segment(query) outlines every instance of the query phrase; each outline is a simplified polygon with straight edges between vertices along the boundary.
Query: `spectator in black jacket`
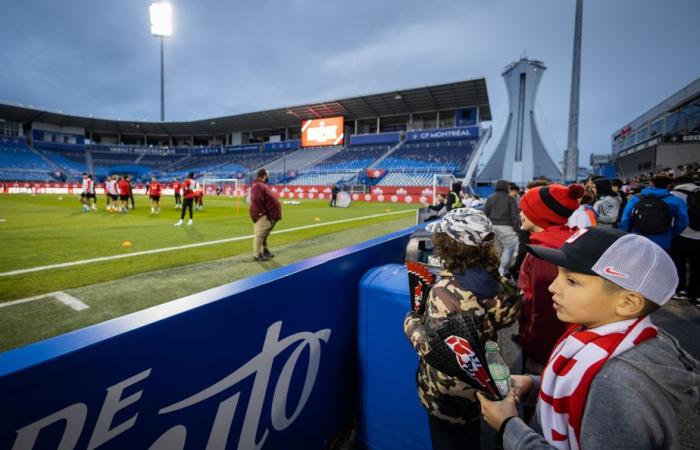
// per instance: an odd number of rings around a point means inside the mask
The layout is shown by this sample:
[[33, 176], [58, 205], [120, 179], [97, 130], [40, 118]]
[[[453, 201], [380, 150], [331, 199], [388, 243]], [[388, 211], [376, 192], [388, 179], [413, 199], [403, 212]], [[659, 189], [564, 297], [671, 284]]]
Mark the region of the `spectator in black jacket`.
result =
[[437, 194], [435, 202], [433, 205], [428, 205], [426, 204], [430, 214], [426, 220], [432, 220], [445, 215], [447, 211], [445, 203], [445, 194]]
[[512, 260], [518, 246], [518, 236], [517, 232], [520, 228], [519, 209], [515, 198], [509, 194], [509, 182], [505, 180], [499, 180], [496, 184], [495, 191], [486, 201], [484, 212], [493, 224], [497, 240], [502, 248], [499, 271], [503, 275], [507, 272], [511, 265]]

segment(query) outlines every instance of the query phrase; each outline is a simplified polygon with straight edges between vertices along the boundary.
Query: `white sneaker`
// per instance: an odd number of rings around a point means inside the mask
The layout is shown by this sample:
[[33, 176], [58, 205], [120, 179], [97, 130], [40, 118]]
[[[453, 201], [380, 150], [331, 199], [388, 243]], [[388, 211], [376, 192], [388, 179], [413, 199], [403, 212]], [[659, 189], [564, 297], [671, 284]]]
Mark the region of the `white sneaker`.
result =
[[155, 211], [154, 208], [151, 208], [150, 213], [153, 214], [154, 214]]
[[181, 226], [183, 224], [183, 220], [179, 220], [178, 222], [173, 225], [175, 226]]
[[93, 205], [91, 209], [94, 211], [97, 211], [97, 207]]
[[187, 225], [193, 225], [193, 221], [191, 218], [187, 223]]

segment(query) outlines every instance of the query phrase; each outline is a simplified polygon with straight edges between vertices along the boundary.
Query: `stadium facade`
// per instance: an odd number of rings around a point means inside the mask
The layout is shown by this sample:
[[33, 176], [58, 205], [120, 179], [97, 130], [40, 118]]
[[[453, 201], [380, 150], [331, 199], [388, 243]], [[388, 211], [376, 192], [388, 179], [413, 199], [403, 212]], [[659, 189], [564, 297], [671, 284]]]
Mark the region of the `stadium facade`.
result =
[[694, 81], [614, 132], [611, 137], [612, 158], [620, 177], [632, 177], [649, 173], [666, 168], [675, 168], [680, 165], [700, 161], [700, 78]]
[[509, 113], [504, 132], [496, 149], [478, 177], [479, 181], [490, 181], [504, 179], [523, 185], [541, 175], [553, 180], [560, 180], [561, 172], [548, 153], [540, 137], [535, 118], [534, 109], [537, 90], [546, 67], [541, 61], [523, 58], [506, 67], [502, 75], [506, 84], [509, 100]]
[[189, 171], [221, 177], [245, 179], [258, 168], [265, 167], [272, 172], [274, 184], [310, 186], [338, 183], [372, 186], [430, 186], [434, 172], [463, 177], [478, 153], [474, 151], [481, 136], [481, 122], [491, 120], [491, 110], [484, 78], [389, 92], [188, 122], [148, 122], [112, 120], [75, 116], [18, 106], [0, 104], [0, 180], [10, 181], [63, 182], [77, 179], [81, 172], [94, 173], [99, 180], [113, 173], [130, 175], [142, 180], [154, 175], [162, 179], [181, 177]]

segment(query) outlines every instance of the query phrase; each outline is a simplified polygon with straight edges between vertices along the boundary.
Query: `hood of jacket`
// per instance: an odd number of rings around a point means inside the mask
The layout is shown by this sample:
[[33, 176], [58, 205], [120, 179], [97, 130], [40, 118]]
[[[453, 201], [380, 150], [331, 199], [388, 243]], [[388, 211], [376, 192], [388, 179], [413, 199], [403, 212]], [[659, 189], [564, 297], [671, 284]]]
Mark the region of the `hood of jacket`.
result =
[[627, 351], [620, 354], [618, 358], [645, 373], [672, 401], [675, 409], [679, 411], [700, 401], [700, 363], [682, 349], [676, 340], [666, 332], [660, 330], [657, 338], [646, 341], [641, 345], [634, 347], [634, 351]]
[[549, 227], [540, 232], [535, 232], [530, 235], [530, 244], [535, 245], [539, 245], [559, 249], [565, 242], [575, 231], [564, 225], [558, 225], [556, 226]]
[[657, 188], [655, 187], [646, 187], [648, 188], [644, 188], [641, 192], [641, 195], [646, 196], [651, 196], [662, 197], [670, 194], [668, 189]]
[[478, 298], [486, 299], [496, 297], [500, 291], [500, 284], [498, 278], [492, 273], [483, 268], [478, 267], [472, 268], [463, 273], [453, 273], [454, 278], [465, 290], [469, 290]]
[[509, 185], [508, 181], [504, 180], [498, 180], [496, 183], [495, 187], [495, 191], [500, 191], [508, 193], [508, 189]]
[[598, 179], [594, 181], [596, 189], [596, 193], [598, 197], [609, 195], [615, 195], [612, 189], [612, 185], [609, 179]]

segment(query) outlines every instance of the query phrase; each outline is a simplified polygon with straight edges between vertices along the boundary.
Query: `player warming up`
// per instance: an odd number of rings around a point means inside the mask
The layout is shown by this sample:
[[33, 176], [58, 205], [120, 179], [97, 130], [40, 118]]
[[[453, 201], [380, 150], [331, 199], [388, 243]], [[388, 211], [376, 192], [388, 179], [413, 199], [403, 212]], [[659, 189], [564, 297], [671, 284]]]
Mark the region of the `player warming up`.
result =
[[158, 182], [155, 176], [153, 176], [148, 186], [148, 194], [151, 201], [151, 214], [160, 214], [160, 207], [159, 203], [161, 194], [161, 186]]
[[182, 203], [181, 194], [182, 186], [180, 182], [179, 182], [177, 178], [173, 178], [172, 189], [173, 187], [175, 202], [175, 209], [179, 209], [182, 208]]
[[184, 196], [184, 201], [182, 206], [181, 217], [179, 221], [174, 226], [181, 226], [183, 222], [187, 210], [189, 207], [189, 220], [186, 225], [193, 225], [193, 206], [195, 195], [195, 188], [194, 173], [190, 172], [185, 180], [182, 185]]

